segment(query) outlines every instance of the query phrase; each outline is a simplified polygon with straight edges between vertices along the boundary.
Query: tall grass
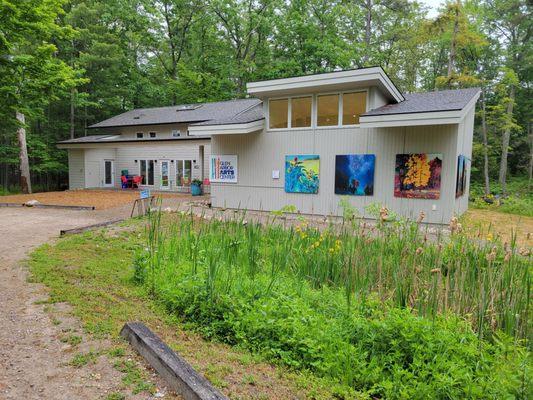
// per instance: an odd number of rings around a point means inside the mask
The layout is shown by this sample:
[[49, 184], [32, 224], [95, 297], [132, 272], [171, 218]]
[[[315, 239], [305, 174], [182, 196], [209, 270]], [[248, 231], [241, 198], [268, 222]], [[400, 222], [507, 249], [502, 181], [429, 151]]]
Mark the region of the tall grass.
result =
[[[445, 390], [455, 394], [433, 398], [467, 398], [470, 379], [483, 388], [500, 372], [505, 382], [494, 386], [494, 396], [499, 397], [512, 392], [518, 398], [527, 398], [528, 355], [520, 350], [531, 334], [529, 311], [532, 264], [529, 251], [516, 248], [515, 239], [508, 243], [472, 239], [462, 235], [458, 221], [452, 221], [452, 235], [433, 234], [419, 222], [395, 221], [387, 210], [377, 208], [378, 223], [371, 225], [350, 215], [339, 223], [318, 228], [302, 220], [293, 226], [278, 214], [262, 224], [246, 219], [245, 211], [227, 219], [220, 216], [195, 218], [189, 213], [177, 214], [162, 223], [160, 214], [152, 213], [149, 217], [147, 240], [148, 250], [141, 252], [136, 262], [136, 277], [173, 312], [196, 325], [204, 334], [233, 344], [239, 343], [292, 367], [309, 369], [335, 378], [353, 388], [364, 388], [377, 397], [401, 398], [394, 386], [386, 386], [389, 380], [396, 385], [403, 380], [413, 380], [404, 394], [411, 398], [435, 395], [436, 391]], [[430, 380], [425, 374], [443, 374], [451, 380], [434, 383], [436, 387], [422, 389], [423, 382]], [[455, 382], [457, 374], [466, 376], [463, 383]]]
[[[180, 262], [190, 265], [191, 276], [196, 275], [199, 267], [205, 269], [209, 292], [231, 293], [233, 287], [240, 285], [240, 277], [246, 276], [253, 280], [259, 274], [268, 277], [267, 293], [281, 280], [288, 276], [309, 283], [315, 290], [325, 286], [343, 288], [347, 307], [355, 297], [362, 298], [373, 295], [396, 306], [408, 308], [420, 316], [432, 318], [436, 315], [452, 312], [470, 321], [481, 336], [486, 337], [498, 330], [517, 338], [525, 338], [530, 331], [528, 316], [531, 293], [531, 254], [526, 250], [519, 254], [514, 240], [504, 244], [491, 240], [474, 240], [455, 230], [450, 236], [433, 234], [416, 222], [380, 222], [374, 226], [354, 218], [335, 225], [331, 224], [325, 229], [309, 226], [305, 221], [295, 226], [285, 227], [282, 219], [275, 218], [264, 224], [245, 220], [244, 212], [232, 218], [220, 219], [193, 218], [191, 214], [178, 216], [166, 235], [161, 228], [160, 213], [152, 213], [148, 233], [151, 273], [162, 268], [174, 270]], [[154, 276], [151, 284], [156, 285]]]

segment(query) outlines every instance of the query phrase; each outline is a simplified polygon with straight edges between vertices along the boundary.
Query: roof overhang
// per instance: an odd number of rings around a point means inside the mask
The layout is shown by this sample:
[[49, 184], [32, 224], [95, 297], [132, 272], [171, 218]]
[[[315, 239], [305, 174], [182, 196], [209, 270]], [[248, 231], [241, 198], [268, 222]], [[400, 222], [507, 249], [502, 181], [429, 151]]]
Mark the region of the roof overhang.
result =
[[467, 114], [475, 105], [481, 93], [478, 93], [471, 99], [465, 107], [459, 110], [427, 112], [391, 114], [360, 116], [360, 128], [378, 128], [391, 127], [414, 126], [435, 125], [458, 124], [464, 119]]
[[246, 134], [258, 132], [263, 131], [265, 122], [264, 118], [259, 120], [246, 123], [227, 124], [211, 125], [189, 125], [189, 136], [203, 136], [207, 135], [211, 136], [224, 135], [231, 135]]
[[366, 68], [333, 72], [302, 76], [264, 81], [252, 82], [247, 84], [247, 93], [256, 97], [262, 98], [296, 94], [304, 94], [308, 93], [358, 89], [373, 86], [377, 86], [389, 100], [396, 102], [400, 102], [404, 100], [403, 96], [390, 79], [381, 67]]

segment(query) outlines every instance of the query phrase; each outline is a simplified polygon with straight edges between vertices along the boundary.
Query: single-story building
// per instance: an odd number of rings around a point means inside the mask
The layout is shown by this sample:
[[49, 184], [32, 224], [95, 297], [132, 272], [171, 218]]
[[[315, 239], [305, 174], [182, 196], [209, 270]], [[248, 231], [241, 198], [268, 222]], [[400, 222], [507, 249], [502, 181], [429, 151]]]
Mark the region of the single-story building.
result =
[[335, 215], [342, 215], [341, 200], [345, 199], [359, 210], [362, 215], [370, 217], [367, 206], [374, 204], [384, 205], [397, 214], [416, 219], [421, 212], [425, 212], [427, 222], [447, 223], [453, 215], [462, 214], [468, 208], [468, 199], [475, 105], [480, 93], [479, 89], [447, 90], [424, 93], [401, 94], [380, 66], [249, 83], [247, 87], [248, 94], [262, 100], [262, 104], [237, 116], [198, 123], [189, 127], [190, 135], [211, 135], [211, 158], [218, 163], [211, 166], [221, 176], [211, 182], [211, 202], [216, 207], [276, 210], [292, 204], [302, 213]]
[[[151, 160], [157, 160], [154, 175], [143, 182], [156, 188], [172, 190], [175, 186], [163, 187], [166, 180], [161, 174], [172, 169], [172, 161], [162, 169], [164, 160], [193, 159], [194, 176], [209, 176], [212, 206], [270, 211], [293, 205], [303, 214], [342, 215], [341, 203], [348, 202], [358, 209], [363, 216], [371, 216], [368, 206], [379, 204], [402, 216], [415, 218], [423, 211], [427, 222], [447, 223], [453, 215], [460, 215], [467, 209], [470, 173], [475, 105], [480, 93], [479, 89], [446, 90], [424, 93], [401, 94], [380, 66], [248, 83], [247, 89], [250, 99], [192, 105], [161, 108], [131, 111], [92, 126], [113, 130], [113, 135], [93, 138], [88, 137], [61, 142], [60, 146], [69, 149], [70, 187], [115, 184], [110, 180], [106, 161], [115, 160], [118, 168], [144, 172]], [[170, 174], [179, 175], [175, 166]], [[173, 136], [176, 129], [181, 136]]]
[[256, 99], [241, 99], [229, 101], [131, 110], [90, 126], [90, 130], [97, 130], [99, 134], [86, 136], [59, 142], [58, 147], [68, 150], [69, 181], [69, 189], [88, 188], [121, 188], [121, 174], [127, 171], [127, 175], [137, 175], [142, 177], [141, 187], [156, 190], [187, 191], [193, 179], [204, 180], [208, 175], [210, 148], [210, 136], [190, 136], [188, 128], [190, 124], [236, 115], [261, 103]]

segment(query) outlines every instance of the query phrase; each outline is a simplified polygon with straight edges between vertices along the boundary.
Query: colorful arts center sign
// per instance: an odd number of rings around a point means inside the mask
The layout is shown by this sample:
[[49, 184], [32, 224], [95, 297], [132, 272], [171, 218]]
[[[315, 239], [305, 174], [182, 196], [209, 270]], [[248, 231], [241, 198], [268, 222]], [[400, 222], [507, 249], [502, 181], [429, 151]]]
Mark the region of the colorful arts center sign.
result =
[[237, 183], [238, 176], [237, 161], [237, 155], [211, 155], [210, 160], [210, 181], [215, 183], [219, 182], [228, 183]]

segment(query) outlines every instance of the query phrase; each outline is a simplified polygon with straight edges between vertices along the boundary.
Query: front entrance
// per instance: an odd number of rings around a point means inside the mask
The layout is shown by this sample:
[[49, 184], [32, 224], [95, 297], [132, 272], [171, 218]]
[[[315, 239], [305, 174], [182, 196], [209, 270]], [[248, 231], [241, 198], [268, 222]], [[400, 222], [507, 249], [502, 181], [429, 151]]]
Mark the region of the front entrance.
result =
[[160, 186], [161, 190], [168, 190], [170, 187], [170, 165], [168, 160], [162, 160], [161, 163], [161, 175]]
[[176, 189], [189, 189], [192, 179], [192, 160], [176, 160]]
[[114, 181], [114, 161], [112, 160], [104, 160], [104, 169], [103, 186], [106, 187], [113, 187], [115, 182]]

